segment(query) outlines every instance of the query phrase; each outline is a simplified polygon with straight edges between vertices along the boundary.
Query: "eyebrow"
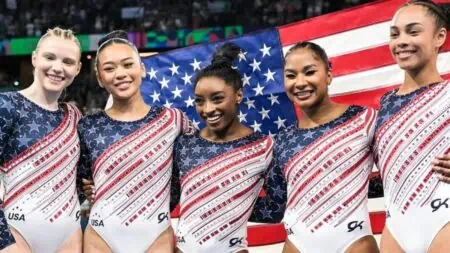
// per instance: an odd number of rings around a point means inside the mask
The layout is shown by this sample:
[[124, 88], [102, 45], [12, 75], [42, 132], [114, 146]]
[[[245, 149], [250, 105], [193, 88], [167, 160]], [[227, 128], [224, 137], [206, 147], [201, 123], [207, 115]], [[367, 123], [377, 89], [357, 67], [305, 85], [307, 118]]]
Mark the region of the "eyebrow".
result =
[[[211, 96], [213, 96], [221, 94], [225, 94], [225, 92], [223, 91], [216, 91], [218, 92], [214, 92]], [[202, 97], [202, 95], [198, 95], [200, 94], [195, 93], [195, 96], [200, 97]]]
[[[101, 65], [114, 64], [114, 62], [112, 61], [108, 61], [106, 62], [105, 62]], [[122, 62], [123, 62], [127, 60], [132, 59], [132, 57], [129, 57], [125, 58], [119, 61]]]
[[[418, 22], [414, 22], [412, 23], [408, 23], [406, 26], [406, 28], [409, 28], [416, 25], [420, 25], [423, 26], [423, 24]], [[398, 26], [392, 25], [394, 26], [389, 27], [392, 29], [398, 29]]]
[[[313, 67], [317, 67], [317, 65], [315, 64], [309, 64], [311, 65], [307, 65], [303, 67], [303, 70], [312, 68]], [[297, 71], [293, 69], [285, 69], [284, 72], [291, 72], [295, 73]]]

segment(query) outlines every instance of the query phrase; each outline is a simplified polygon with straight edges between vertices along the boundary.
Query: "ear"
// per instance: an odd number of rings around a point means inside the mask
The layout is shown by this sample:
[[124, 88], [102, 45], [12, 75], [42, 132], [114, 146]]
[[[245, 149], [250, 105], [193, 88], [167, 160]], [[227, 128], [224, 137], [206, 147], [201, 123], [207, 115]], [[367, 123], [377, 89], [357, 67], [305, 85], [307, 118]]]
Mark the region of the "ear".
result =
[[142, 72], [141, 77], [144, 78], [146, 77], [146, 70], [145, 66], [141, 61], [141, 70]]
[[77, 75], [80, 73], [82, 65], [81, 60], [78, 65], [77, 72], [76, 76]]
[[36, 67], [37, 55], [37, 53], [35, 49], [32, 53], [32, 58], [31, 56], [32, 60], [32, 64], [34, 68]]
[[327, 72], [327, 85], [330, 85], [332, 81], [333, 77], [331, 69], [330, 68]]
[[241, 87], [236, 93], [236, 104], [240, 104], [242, 102], [243, 98], [243, 91]]
[[447, 34], [447, 29], [445, 28], [440, 28], [437, 33], [436, 36], [436, 47], [440, 48], [442, 47], [446, 40]]

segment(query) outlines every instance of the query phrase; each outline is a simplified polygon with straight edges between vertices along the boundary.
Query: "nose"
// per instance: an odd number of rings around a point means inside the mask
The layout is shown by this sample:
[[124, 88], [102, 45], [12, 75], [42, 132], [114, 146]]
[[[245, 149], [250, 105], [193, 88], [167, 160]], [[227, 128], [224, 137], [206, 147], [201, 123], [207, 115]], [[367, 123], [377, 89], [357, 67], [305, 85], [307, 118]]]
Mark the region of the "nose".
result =
[[115, 78], [119, 80], [124, 80], [122, 79], [126, 78], [127, 75], [125, 69], [121, 67], [118, 67], [116, 70]]
[[394, 39], [394, 44], [396, 47], [403, 48], [407, 47], [409, 43], [409, 37], [404, 33], [400, 33], [396, 39]]
[[61, 61], [57, 60], [53, 62], [52, 66], [52, 70], [57, 74], [61, 73], [63, 70], [62, 65], [63, 63]]
[[212, 102], [208, 101], [206, 101], [204, 105], [204, 106], [203, 110], [206, 115], [213, 113], [215, 110], [215, 106]]
[[298, 74], [300, 75], [297, 75], [295, 82], [295, 87], [299, 89], [303, 89], [307, 86], [307, 82], [305, 76], [302, 74]]

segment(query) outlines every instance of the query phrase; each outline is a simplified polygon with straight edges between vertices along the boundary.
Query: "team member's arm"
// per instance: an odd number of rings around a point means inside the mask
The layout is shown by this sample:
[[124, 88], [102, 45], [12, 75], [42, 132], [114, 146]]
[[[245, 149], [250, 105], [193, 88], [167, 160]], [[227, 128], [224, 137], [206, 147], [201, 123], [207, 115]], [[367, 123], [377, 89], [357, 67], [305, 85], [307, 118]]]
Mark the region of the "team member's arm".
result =
[[[9, 140], [9, 135], [14, 129], [13, 123], [14, 121], [12, 105], [12, 102], [7, 95], [0, 94], [0, 155], [3, 155], [3, 151], [5, 147]], [[6, 189], [5, 185], [3, 181], [4, 172], [0, 168], [0, 250], [4, 249], [14, 243], [15, 241], [8, 226], [4, 211], [4, 204], [3, 202]]]
[[180, 186], [180, 172], [178, 162], [178, 153], [181, 149], [181, 144], [179, 143], [178, 138], [177, 139], [174, 144], [173, 159], [172, 175], [171, 182], [171, 186], [170, 207], [170, 211], [172, 212], [176, 207], [179, 203], [181, 191]]
[[92, 172], [91, 168], [92, 160], [86, 144], [86, 141], [83, 134], [84, 129], [83, 127], [84, 123], [80, 123], [78, 130], [79, 135], [80, 139], [80, 155], [77, 172], [77, 187], [80, 203], [83, 203], [86, 199], [92, 202], [95, 191], [94, 184], [92, 178]]
[[255, 222], [276, 223], [280, 222], [283, 218], [286, 206], [287, 198], [287, 186], [286, 181], [282, 172], [282, 168], [279, 164], [275, 150], [274, 151], [274, 157], [268, 171], [263, 189], [266, 195], [262, 197], [257, 198], [252, 214], [249, 220]]

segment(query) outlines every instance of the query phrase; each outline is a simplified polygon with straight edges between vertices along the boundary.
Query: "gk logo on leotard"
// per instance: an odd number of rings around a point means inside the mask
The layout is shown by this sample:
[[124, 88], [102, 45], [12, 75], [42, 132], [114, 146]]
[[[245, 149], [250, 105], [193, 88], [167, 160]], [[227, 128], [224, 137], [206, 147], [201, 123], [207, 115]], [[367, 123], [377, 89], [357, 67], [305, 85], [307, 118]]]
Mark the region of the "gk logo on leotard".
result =
[[293, 228], [288, 228], [290, 229], [286, 229], [287, 236], [288, 235], [293, 235], [294, 233], [292, 229]]
[[158, 216], [158, 223], [161, 223], [165, 220], [169, 220], [169, 216], [168, 212], [162, 212], [164, 213], [160, 213]]
[[230, 243], [229, 247], [233, 247], [238, 244], [242, 244], [242, 241], [245, 239], [242, 237], [240, 238], [234, 238], [230, 239], [229, 243]]
[[77, 222], [80, 218], [80, 211], [77, 211], [76, 214], [76, 220]]
[[351, 221], [353, 222], [348, 223], [348, 231], [346, 232], [352, 232], [358, 228], [360, 228], [361, 231], [363, 228], [362, 223], [363, 225], [364, 221], [359, 221], [361, 222], [355, 221]]
[[443, 200], [439, 198], [440, 199], [434, 199], [431, 203], [431, 207], [433, 210], [432, 212], [438, 211], [442, 206], [446, 206], [444, 207], [448, 209], [449, 207], [448, 203], [449, 199], [450, 198], [447, 198]]

